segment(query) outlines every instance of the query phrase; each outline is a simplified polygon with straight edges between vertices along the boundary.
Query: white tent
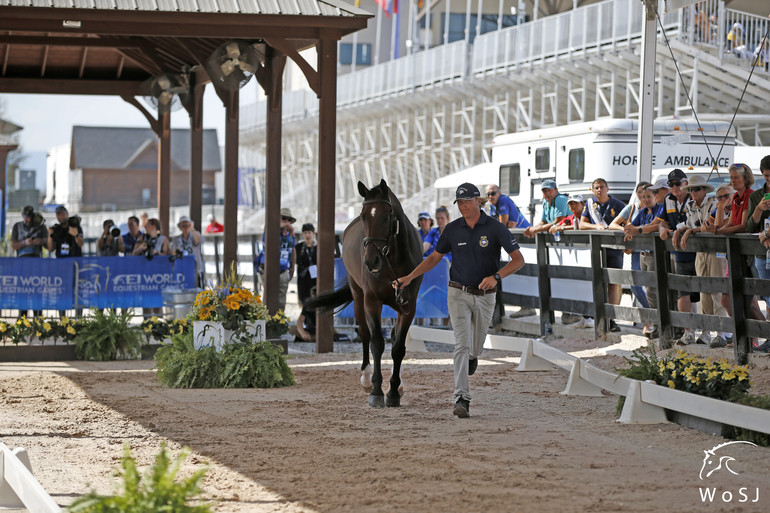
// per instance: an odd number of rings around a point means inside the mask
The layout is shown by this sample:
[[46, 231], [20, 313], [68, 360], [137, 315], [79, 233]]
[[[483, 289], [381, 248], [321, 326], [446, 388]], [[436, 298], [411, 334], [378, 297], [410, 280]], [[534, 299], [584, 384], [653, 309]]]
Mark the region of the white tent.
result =
[[498, 184], [499, 176], [499, 164], [495, 163], [486, 162], [467, 168], [463, 170], [441, 178], [434, 182], [434, 188], [439, 189], [444, 189], [446, 188], [453, 189], [466, 182], [473, 183], [474, 185], [481, 186], [491, 184]]

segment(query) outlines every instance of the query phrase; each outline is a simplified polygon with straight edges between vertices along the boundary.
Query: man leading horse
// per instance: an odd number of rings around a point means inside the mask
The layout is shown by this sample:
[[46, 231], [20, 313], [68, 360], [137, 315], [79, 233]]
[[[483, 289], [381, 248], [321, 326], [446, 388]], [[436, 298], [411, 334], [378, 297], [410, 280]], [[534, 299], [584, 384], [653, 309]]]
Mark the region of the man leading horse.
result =
[[[454, 379], [455, 385], [453, 414], [461, 418], [469, 417], [469, 404], [471, 399], [468, 377], [475, 373], [495, 304], [495, 291], [504, 277], [516, 272], [524, 266], [524, 260], [516, 240], [503, 224], [487, 215], [481, 209], [483, 202], [477, 187], [469, 183], [464, 183], [457, 188], [455, 201], [462, 216], [448, 224], [436, 244], [435, 251], [421, 262], [407, 275], [393, 281], [392, 286], [397, 290], [406, 287], [438, 264], [445, 254], [451, 251], [452, 257], [448, 295], [448, 308], [455, 336], [454, 359]], [[498, 269], [501, 249], [505, 250], [511, 260], [503, 267]]]

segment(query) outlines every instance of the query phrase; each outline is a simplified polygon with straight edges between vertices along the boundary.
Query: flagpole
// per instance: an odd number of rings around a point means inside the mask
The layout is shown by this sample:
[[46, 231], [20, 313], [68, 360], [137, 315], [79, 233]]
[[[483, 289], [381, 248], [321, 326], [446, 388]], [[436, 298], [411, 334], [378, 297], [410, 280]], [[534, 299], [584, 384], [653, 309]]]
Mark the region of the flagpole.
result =
[[381, 46], [381, 41], [382, 33], [381, 29], [382, 21], [382, 11], [376, 13], [376, 26], [375, 41], [377, 46], [374, 58], [374, 64], [375, 66], [379, 63]]

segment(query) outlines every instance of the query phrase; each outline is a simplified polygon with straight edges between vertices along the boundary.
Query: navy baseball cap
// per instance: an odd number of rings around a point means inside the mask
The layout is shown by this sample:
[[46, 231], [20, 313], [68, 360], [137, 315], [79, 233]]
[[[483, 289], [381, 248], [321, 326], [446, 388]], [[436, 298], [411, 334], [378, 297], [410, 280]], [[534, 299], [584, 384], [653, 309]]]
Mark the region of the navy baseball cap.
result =
[[418, 220], [421, 219], [426, 219], [430, 220], [432, 219], [429, 213], [430, 212], [420, 212], [418, 215]]
[[480, 192], [478, 188], [474, 185], [466, 182], [457, 187], [456, 194], [456, 200], [452, 203], [457, 203], [458, 200], [465, 200], [472, 199], [476, 197], [480, 197]]
[[687, 180], [687, 175], [680, 169], [676, 168], [671, 171], [668, 175], [668, 179], [669, 181], [674, 180]]

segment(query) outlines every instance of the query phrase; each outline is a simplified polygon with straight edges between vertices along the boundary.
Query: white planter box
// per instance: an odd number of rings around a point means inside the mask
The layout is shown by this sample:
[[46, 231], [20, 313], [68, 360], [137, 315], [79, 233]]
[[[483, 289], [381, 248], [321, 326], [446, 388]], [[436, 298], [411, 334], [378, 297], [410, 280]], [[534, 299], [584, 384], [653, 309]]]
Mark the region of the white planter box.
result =
[[[229, 344], [233, 341], [234, 331], [224, 329], [221, 323], [206, 321], [193, 321], [193, 337], [195, 349], [200, 349], [206, 347], [215, 347], [219, 352], [225, 344]], [[266, 321], [260, 320], [246, 323], [246, 332], [250, 334], [256, 341], [265, 340], [266, 326]]]

